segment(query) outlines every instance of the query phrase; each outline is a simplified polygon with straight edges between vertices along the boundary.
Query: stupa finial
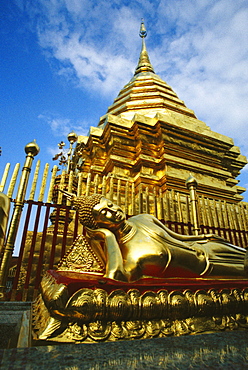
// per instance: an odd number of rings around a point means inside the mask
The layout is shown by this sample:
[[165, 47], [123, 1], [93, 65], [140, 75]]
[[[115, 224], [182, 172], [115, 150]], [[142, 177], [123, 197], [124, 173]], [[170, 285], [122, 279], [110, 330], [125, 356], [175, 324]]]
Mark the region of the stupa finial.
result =
[[135, 71], [135, 75], [142, 72], [153, 72], [154, 74], [154, 70], [150, 62], [148, 54], [146, 49], [145, 38], [147, 36], [147, 32], [145, 27], [143, 18], [142, 17], [139, 35], [142, 39], [142, 47], [141, 51], [138, 65]]
[[142, 17], [141, 22], [140, 30], [139, 34], [141, 38], [145, 38], [147, 36], [147, 32], [144, 24], [144, 20]]

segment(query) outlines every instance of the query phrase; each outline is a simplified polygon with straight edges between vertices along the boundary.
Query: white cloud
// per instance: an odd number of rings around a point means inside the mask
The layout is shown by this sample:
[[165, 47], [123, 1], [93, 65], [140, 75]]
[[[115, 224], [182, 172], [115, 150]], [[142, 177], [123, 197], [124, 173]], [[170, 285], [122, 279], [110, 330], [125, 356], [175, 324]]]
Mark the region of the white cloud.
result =
[[[99, 0], [40, 0], [36, 2], [22, 0], [26, 7], [22, 6], [36, 21], [37, 32], [40, 45], [56, 63], [56, 72], [68, 81], [83, 89], [87, 89], [90, 93], [97, 92], [98, 97], [107, 95], [114, 96], [131, 77], [138, 59], [140, 41], [137, 36], [141, 17], [145, 18], [148, 31], [147, 46], [151, 61], [157, 73], [172, 86], [180, 98], [185, 100], [188, 107], [195, 110], [197, 116], [204, 121], [214, 130], [233, 137], [236, 145], [245, 146], [248, 141], [247, 119], [248, 95], [248, 5], [246, 0], [174, 0], [134, 1], [115, 0], [111, 1]], [[63, 122], [64, 128], [72, 123]], [[55, 120], [53, 126], [59, 125], [59, 121]], [[244, 154], [248, 154], [247, 148]]]
[[[102, 94], [109, 94], [128, 81], [134, 68], [134, 64], [129, 55], [134, 53], [135, 48], [130, 45], [137, 43], [137, 39], [132, 42], [131, 37], [135, 28], [138, 29], [139, 25], [139, 20], [134, 16], [129, 8], [125, 6], [118, 5], [119, 1], [110, 2], [100, 1], [95, 4], [90, 1], [69, 1], [59, 2], [55, 0], [52, 3], [52, 7], [48, 6], [47, 1], [43, 0], [39, 2], [43, 7], [43, 12], [46, 12], [44, 17], [37, 11], [37, 32], [40, 46], [44, 49], [49, 57], [57, 61], [57, 73], [80, 87], [102, 92]], [[128, 27], [124, 27], [128, 19]], [[64, 8], [60, 7], [63, 2]]]
[[67, 137], [67, 136], [71, 131], [75, 131], [78, 135], [87, 135], [88, 129], [87, 124], [83, 122], [74, 122], [71, 120], [72, 119], [59, 117], [51, 114], [41, 114], [37, 117], [43, 121], [42, 125], [43, 124], [46, 123], [51, 129], [54, 135], [60, 137]]
[[58, 145], [57, 147], [49, 147], [47, 148], [47, 152], [51, 157], [52, 158], [60, 152], [59, 147], [58, 149]]
[[227, 0], [222, 1], [198, 2], [202, 5], [192, 10], [190, 5], [197, 2], [187, 2], [188, 6], [183, 6], [184, 1], [180, 1], [180, 7], [169, 8], [172, 3], [164, 5], [165, 14], [170, 14], [170, 25], [174, 25], [174, 32], [171, 36], [171, 43], [164, 40], [162, 44], [154, 49], [151, 59], [156, 61], [155, 68], [162, 78], [166, 80], [178, 94], [181, 99], [185, 99], [187, 106], [195, 110], [197, 116], [208, 124], [213, 130], [232, 137], [237, 145], [244, 147], [242, 151], [245, 155], [248, 155], [247, 143], [248, 139], [247, 121], [248, 113], [248, 24], [248, 5], [243, 1], [232, 2]]

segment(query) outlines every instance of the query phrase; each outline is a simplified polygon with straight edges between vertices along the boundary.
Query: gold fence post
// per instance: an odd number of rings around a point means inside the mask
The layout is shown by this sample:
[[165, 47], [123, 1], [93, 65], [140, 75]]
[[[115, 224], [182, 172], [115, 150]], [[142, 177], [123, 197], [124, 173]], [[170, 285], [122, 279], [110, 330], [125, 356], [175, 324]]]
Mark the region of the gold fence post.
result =
[[4, 194], [0, 192], [0, 252], [2, 255], [2, 252], [4, 244], [7, 228], [8, 219], [9, 215], [10, 207], [10, 198]]
[[7, 236], [6, 243], [4, 247], [3, 254], [1, 262], [0, 275], [0, 298], [1, 300], [5, 299], [5, 289], [7, 278], [9, 266], [13, 251], [21, 216], [24, 204], [25, 196], [27, 188], [29, 176], [31, 169], [32, 164], [34, 157], [39, 153], [39, 148], [35, 141], [26, 145], [25, 150], [26, 154], [27, 154], [25, 163], [23, 168], [22, 173], [20, 180], [17, 194], [16, 199], [14, 204], [14, 208], [10, 223], [9, 230]]
[[193, 231], [194, 235], [199, 235], [199, 231], [200, 231], [198, 219], [197, 202], [196, 187], [197, 189], [198, 184], [195, 178], [191, 175], [190, 175], [188, 179], [186, 181], [186, 185], [190, 193], [190, 198], [192, 214], [193, 224]]
[[4, 189], [7, 179], [10, 167], [10, 163], [7, 163], [5, 167], [5, 168], [2, 178], [0, 185], [0, 192], [3, 192], [4, 190]]

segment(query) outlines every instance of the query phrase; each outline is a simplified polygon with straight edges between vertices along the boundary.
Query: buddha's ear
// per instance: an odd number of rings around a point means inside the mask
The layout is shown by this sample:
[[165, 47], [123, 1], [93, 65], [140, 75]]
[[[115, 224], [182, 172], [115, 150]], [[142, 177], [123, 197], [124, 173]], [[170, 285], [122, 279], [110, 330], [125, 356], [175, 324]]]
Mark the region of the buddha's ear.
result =
[[88, 235], [92, 237], [95, 236], [96, 230], [99, 230], [97, 229], [93, 229], [87, 226], [84, 226], [86, 231]]

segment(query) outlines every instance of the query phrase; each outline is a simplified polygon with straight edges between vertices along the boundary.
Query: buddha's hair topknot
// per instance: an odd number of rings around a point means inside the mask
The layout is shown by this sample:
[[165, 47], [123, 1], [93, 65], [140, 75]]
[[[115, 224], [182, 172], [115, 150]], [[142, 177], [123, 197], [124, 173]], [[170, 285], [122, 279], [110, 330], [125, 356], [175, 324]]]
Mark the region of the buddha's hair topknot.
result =
[[82, 224], [87, 227], [93, 229], [97, 229], [98, 227], [94, 219], [92, 212], [95, 205], [98, 204], [103, 196], [99, 194], [94, 194], [90, 196], [84, 196], [76, 197], [72, 200], [72, 204], [74, 209], [78, 210], [79, 214], [79, 219]]

